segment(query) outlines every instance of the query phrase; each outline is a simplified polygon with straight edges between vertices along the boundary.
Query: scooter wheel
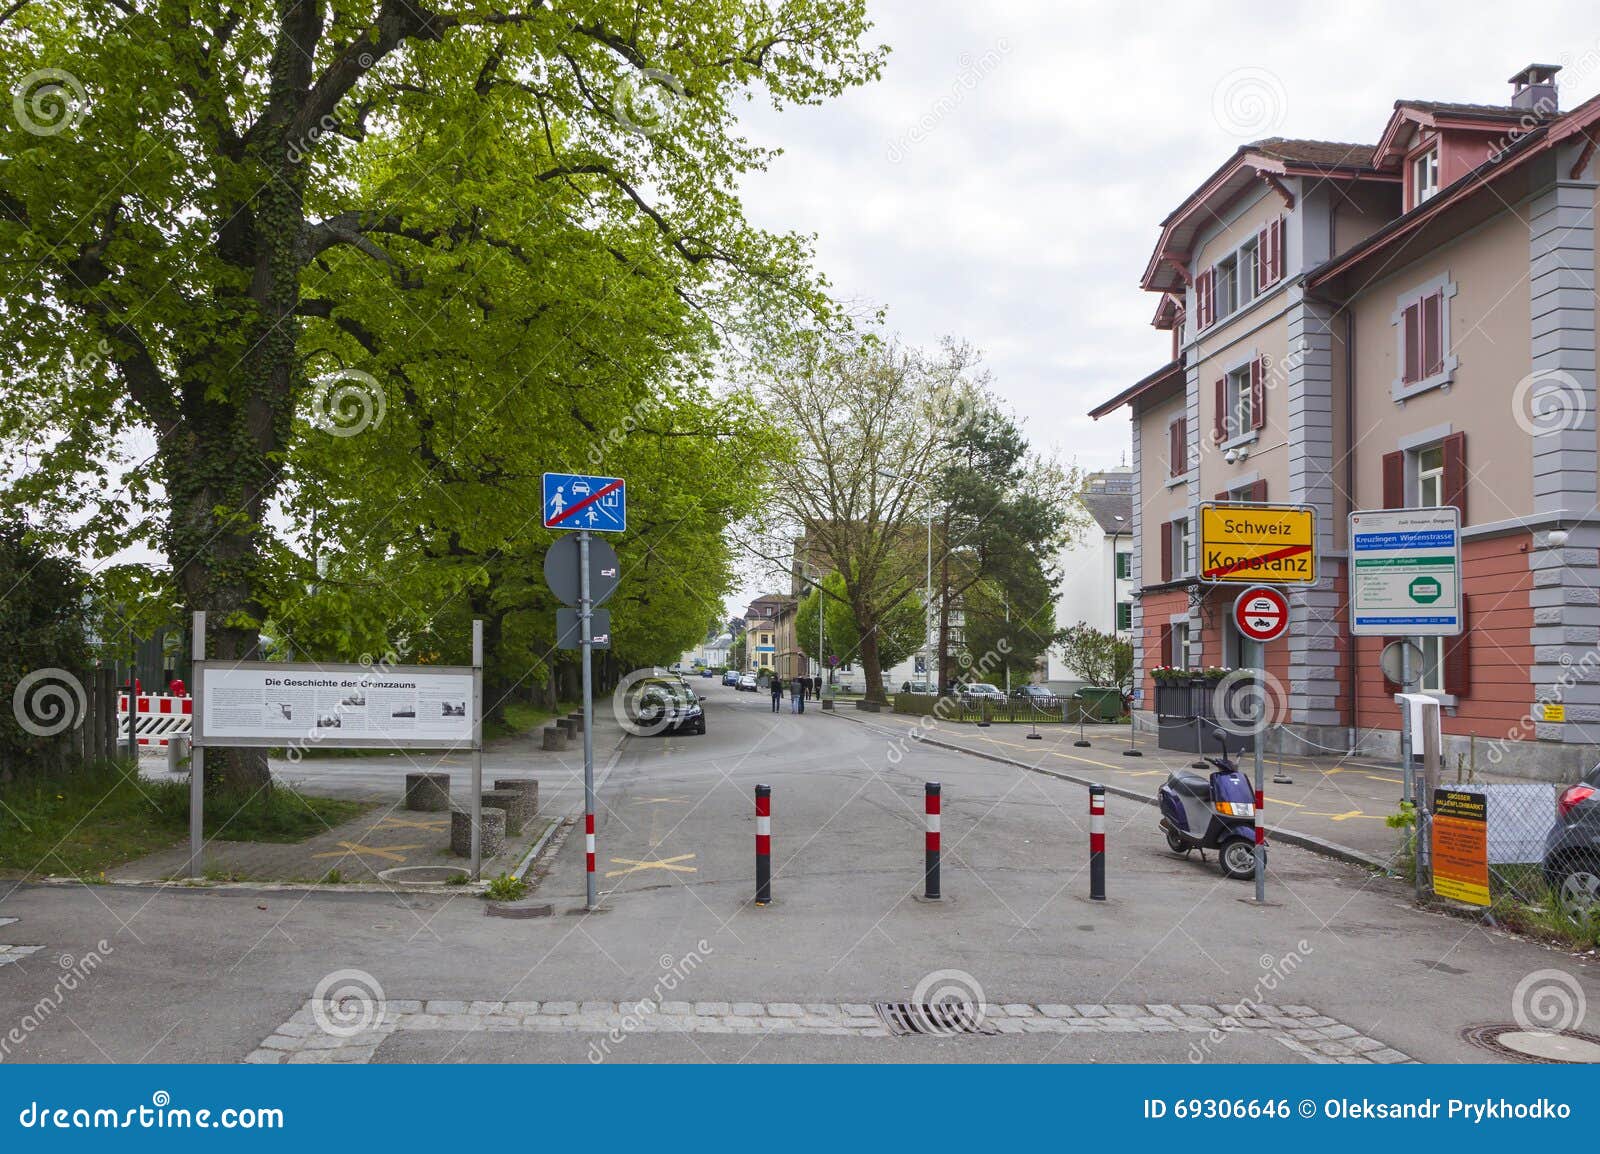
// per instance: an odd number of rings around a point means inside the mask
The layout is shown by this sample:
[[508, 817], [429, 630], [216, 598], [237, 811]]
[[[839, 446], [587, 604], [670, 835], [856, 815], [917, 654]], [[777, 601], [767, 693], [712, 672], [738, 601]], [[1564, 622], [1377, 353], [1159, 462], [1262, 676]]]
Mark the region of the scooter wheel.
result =
[[1219, 856], [1219, 864], [1223, 875], [1233, 879], [1244, 879], [1253, 878], [1255, 873], [1255, 848], [1252, 842], [1236, 839], [1223, 844]]
[[1165, 835], [1167, 843], [1172, 852], [1181, 856], [1187, 856], [1190, 848], [1180, 836], [1171, 830], [1166, 830]]

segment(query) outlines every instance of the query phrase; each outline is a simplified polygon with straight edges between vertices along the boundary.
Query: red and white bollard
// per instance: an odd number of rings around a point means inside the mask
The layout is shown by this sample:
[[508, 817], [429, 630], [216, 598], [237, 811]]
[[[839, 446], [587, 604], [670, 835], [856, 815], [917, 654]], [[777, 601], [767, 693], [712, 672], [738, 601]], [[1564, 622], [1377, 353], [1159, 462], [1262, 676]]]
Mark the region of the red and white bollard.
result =
[[1092, 784], [1089, 788], [1090, 811], [1090, 899], [1097, 901], [1106, 901], [1105, 882], [1105, 786]]
[[1255, 878], [1256, 888], [1256, 901], [1261, 904], [1265, 902], [1264, 881], [1264, 861], [1266, 840], [1264, 822], [1264, 811], [1265, 797], [1264, 790], [1258, 788], [1255, 795], [1254, 821], [1256, 874]]
[[941, 784], [936, 782], [925, 783], [925, 888], [924, 899], [928, 901], [941, 901], [940, 878], [941, 828]]
[[755, 788], [756, 838], [756, 886], [755, 905], [764, 906], [771, 902], [771, 871], [770, 867], [771, 833], [770, 801], [771, 786], [759, 784]]
[[594, 875], [596, 867], [595, 863], [596, 855], [595, 820], [593, 812], [585, 814], [586, 842], [586, 870], [589, 875]]

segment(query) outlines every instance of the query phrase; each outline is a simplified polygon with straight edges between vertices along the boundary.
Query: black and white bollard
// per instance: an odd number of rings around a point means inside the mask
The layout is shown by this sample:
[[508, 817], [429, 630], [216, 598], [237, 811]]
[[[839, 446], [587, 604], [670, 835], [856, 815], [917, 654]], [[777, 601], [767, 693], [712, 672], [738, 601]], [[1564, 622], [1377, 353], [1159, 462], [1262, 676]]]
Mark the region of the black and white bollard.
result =
[[1092, 784], [1089, 788], [1090, 811], [1090, 899], [1097, 901], [1106, 901], [1105, 882], [1105, 786]]
[[760, 907], [771, 903], [770, 841], [770, 806], [771, 786], [758, 784], [755, 788], [756, 828], [756, 889], [755, 904]]
[[941, 784], [936, 782], [925, 783], [925, 815], [926, 821], [925, 844], [925, 900], [936, 901], [941, 899], [940, 880]]

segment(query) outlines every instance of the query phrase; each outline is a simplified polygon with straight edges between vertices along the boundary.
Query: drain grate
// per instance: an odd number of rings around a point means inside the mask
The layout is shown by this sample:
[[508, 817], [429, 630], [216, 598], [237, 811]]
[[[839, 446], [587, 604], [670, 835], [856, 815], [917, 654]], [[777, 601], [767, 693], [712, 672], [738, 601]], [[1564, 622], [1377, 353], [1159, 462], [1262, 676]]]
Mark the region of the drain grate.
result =
[[986, 1020], [981, 1006], [970, 1002], [950, 1000], [933, 1004], [898, 1002], [875, 1002], [876, 1013], [895, 1036], [930, 1035], [936, 1036], [973, 1035], [997, 1035], [1000, 1031]]
[[[1474, 1026], [1462, 1032], [1461, 1037], [1470, 1044], [1507, 1059], [1529, 1064], [1588, 1064], [1600, 1060], [1600, 1036], [1576, 1030], [1548, 1031], [1524, 1030], [1521, 1026], [1509, 1024]], [[1515, 1046], [1501, 1039], [1508, 1036]]]

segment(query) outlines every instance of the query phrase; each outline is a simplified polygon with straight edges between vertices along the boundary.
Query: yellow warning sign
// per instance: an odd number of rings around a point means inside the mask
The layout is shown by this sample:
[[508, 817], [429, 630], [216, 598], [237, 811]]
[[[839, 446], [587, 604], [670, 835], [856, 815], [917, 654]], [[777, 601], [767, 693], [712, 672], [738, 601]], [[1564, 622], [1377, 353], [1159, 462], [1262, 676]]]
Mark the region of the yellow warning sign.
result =
[[1563, 703], [1553, 703], [1547, 702], [1542, 704], [1542, 721], [1552, 723], [1565, 722], [1565, 708]]
[[1200, 505], [1200, 578], [1210, 582], [1310, 585], [1317, 581], [1315, 509], [1307, 506], [1207, 502]]

